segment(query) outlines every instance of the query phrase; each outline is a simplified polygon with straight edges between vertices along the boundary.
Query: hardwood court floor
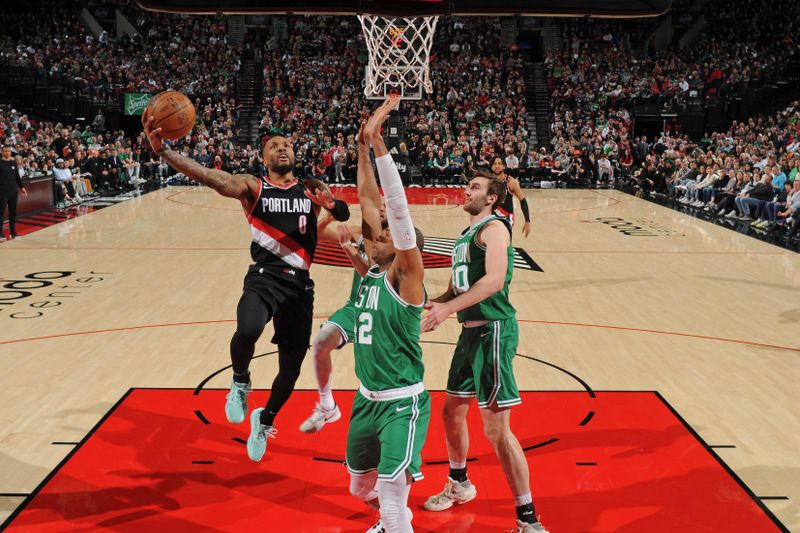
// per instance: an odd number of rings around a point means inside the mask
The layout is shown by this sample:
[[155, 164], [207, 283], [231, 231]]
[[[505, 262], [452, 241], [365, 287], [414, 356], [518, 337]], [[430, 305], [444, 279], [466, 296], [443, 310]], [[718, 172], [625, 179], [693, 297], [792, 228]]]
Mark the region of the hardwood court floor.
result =
[[[758, 497], [788, 497], [762, 501], [789, 530], [800, 530], [800, 393], [794, 381], [800, 373], [800, 257], [796, 254], [615, 191], [532, 191], [533, 235], [525, 240], [516, 228], [515, 245], [524, 248], [544, 272], [516, 269], [511, 292], [520, 323], [520, 353], [544, 362], [519, 358], [515, 364], [521, 390], [584, 390], [581, 381], [593, 390], [658, 391], [703, 439], [743, 481]], [[202, 188], [164, 189], [27, 235], [21, 240], [0, 244], [0, 274], [6, 286], [0, 294], [0, 349], [3, 371], [0, 375], [0, 521], [9, 515], [84, 436], [131, 387], [192, 388], [229, 362], [227, 352], [242, 280], [248, 260], [249, 233], [239, 206]], [[466, 214], [445, 195], [432, 198], [439, 205], [412, 205], [414, 221], [428, 237], [455, 237], [467, 223]], [[428, 388], [443, 390], [452, 346], [459, 328], [451, 319], [436, 332], [423, 336]], [[344, 302], [351, 278], [350, 269], [315, 264], [317, 324]], [[350, 346], [336, 353], [334, 388], [353, 390], [356, 386]], [[267, 389], [277, 366], [273, 357], [253, 361], [254, 386]], [[427, 291], [436, 296], [446, 287], [449, 271], [440, 267], [426, 272]], [[297, 387], [314, 389], [313, 373], [307, 361]], [[211, 388], [226, 388], [230, 376], [223, 372], [205, 384]], [[257, 348], [257, 354], [271, 351], [269, 326]], [[514, 425], [536, 424], [519, 418]]]

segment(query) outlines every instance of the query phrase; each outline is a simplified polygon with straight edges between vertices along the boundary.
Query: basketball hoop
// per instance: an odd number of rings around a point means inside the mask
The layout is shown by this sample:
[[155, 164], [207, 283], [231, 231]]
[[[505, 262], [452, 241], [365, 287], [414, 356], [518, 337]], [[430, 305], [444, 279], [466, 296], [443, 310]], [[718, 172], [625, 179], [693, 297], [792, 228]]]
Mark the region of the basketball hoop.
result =
[[381, 99], [390, 94], [398, 95], [403, 99], [421, 99], [423, 90], [427, 93], [432, 93], [433, 87], [430, 79], [429, 60], [433, 38], [438, 20], [438, 16], [404, 18], [406, 17], [391, 18], [374, 15], [359, 15], [369, 54], [364, 92], [367, 99]]

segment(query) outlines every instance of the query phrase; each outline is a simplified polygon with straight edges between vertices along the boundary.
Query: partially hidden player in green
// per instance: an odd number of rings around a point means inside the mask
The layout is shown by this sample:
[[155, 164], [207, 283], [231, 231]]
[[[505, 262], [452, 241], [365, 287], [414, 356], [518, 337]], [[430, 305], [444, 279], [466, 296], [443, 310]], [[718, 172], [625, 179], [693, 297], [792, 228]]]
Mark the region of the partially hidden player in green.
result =
[[464, 209], [469, 215], [470, 225], [456, 241], [452, 254], [452, 273], [448, 290], [424, 306], [428, 311], [422, 321], [422, 332], [433, 331], [452, 313], [456, 313], [462, 328], [450, 367], [443, 415], [450, 466], [450, 472], [444, 490], [425, 501], [424, 508], [430, 511], [441, 511], [467, 502], [477, 497], [477, 490], [467, 477], [466, 466], [469, 438], [466, 417], [473, 397], [477, 397], [485, 433], [499, 459], [515, 500], [518, 533], [547, 533], [536, 517], [531, 494], [528, 465], [522, 448], [510, 427], [510, 407], [521, 403], [513, 372], [512, 360], [518, 345], [518, 326], [508, 292], [513, 270], [513, 248], [510, 241], [510, 220], [494, 213], [506, 196], [507, 185], [490, 174], [480, 174], [470, 181], [465, 193]]
[[376, 182], [365, 173], [358, 184], [359, 201], [362, 209], [364, 246], [371, 263], [360, 284], [355, 302], [355, 329], [354, 333], [355, 371], [360, 383], [353, 404], [346, 449], [346, 460], [350, 478], [350, 493], [380, 511], [380, 519], [367, 533], [413, 533], [411, 512], [407, 505], [412, 481], [422, 478], [420, 453], [426, 437], [430, 414], [430, 397], [422, 384], [424, 369], [419, 341], [420, 323], [425, 297], [423, 284], [422, 235], [413, 225], [400, 175], [381, 137], [381, 125], [400, 100], [391, 96], [374, 112], [359, 133], [367, 145], [371, 144], [385, 201], [386, 225], [380, 222], [381, 200]]
[[[338, 421], [341, 417], [341, 412], [334, 400], [331, 386], [332, 363], [331, 352], [355, 340], [356, 311], [355, 306], [360, 285], [370, 266], [370, 258], [366, 250], [363, 234], [369, 231], [368, 224], [368, 217], [362, 217], [362, 226], [358, 227], [342, 224], [337, 227], [338, 240], [354, 267], [353, 278], [348, 299], [344, 306], [333, 313], [323, 325], [315, 336], [312, 345], [313, 360], [320, 398], [311, 414], [300, 426], [300, 431], [307, 433], [314, 433], [319, 431], [327, 424]], [[357, 185], [359, 190], [364, 187], [364, 181], [374, 184], [375, 180], [370, 157], [370, 145], [364, 140], [363, 126], [358, 138], [359, 154], [357, 173]], [[385, 207], [381, 198], [379, 225], [385, 223]]]

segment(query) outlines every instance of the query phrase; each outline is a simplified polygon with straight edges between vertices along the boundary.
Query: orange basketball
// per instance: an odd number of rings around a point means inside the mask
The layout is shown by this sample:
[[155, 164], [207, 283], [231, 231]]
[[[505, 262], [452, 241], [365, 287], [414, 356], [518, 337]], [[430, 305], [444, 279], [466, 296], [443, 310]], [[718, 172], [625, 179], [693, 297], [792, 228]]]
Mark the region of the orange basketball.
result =
[[162, 128], [161, 137], [171, 140], [176, 140], [182, 138], [188, 134], [194, 126], [196, 117], [196, 111], [190, 99], [180, 92], [169, 90], [160, 93], [153, 97], [147, 107], [147, 114], [154, 117], [153, 129]]

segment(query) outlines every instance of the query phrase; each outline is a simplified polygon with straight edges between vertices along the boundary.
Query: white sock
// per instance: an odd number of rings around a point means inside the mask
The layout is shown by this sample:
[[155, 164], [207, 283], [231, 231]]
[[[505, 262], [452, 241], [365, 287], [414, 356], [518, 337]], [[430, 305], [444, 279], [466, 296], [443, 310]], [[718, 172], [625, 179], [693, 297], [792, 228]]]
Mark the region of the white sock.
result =
[[529, 491], [529, 493], [519, 496], [514, 496], [514, 502], [516, 507], [532, 503], [532, 495]]
[[[330, 353], [342, 339], [339, 330], [330, 323], [326, 323], [322, 327], [313, 340], [312, 351], [315, 358], [320, 357], [330, 357]], [[331, 378], [331, 373], [324, 376], [316, 375], [320, 397], [320, 404], [324, 409], [329, 410], [335, 408], [335, 402], [332, 395]]]
[[332, 410], [335, 406], [335, 402], [333, 398], [332, 389], [330, 384], [328, 384], [319, 391], [320, 397], [320, 405], [326, 410]]
[[466, 461], [458, 463], [451, 460], [450, 459], [449, 464], [450, 468], [455, 470], [456, 469], [465, 469], [467, 465], [466, 466]]
[[408, 498], [411, 486], [405, 474], [401, 474], [395, 481], [381, 480], [380, 478], [377, 482], [377, 486], [380, 502], [380, 510], [381, 522], [387, 533], [413, 533], [413, 530], [407, 507]]

